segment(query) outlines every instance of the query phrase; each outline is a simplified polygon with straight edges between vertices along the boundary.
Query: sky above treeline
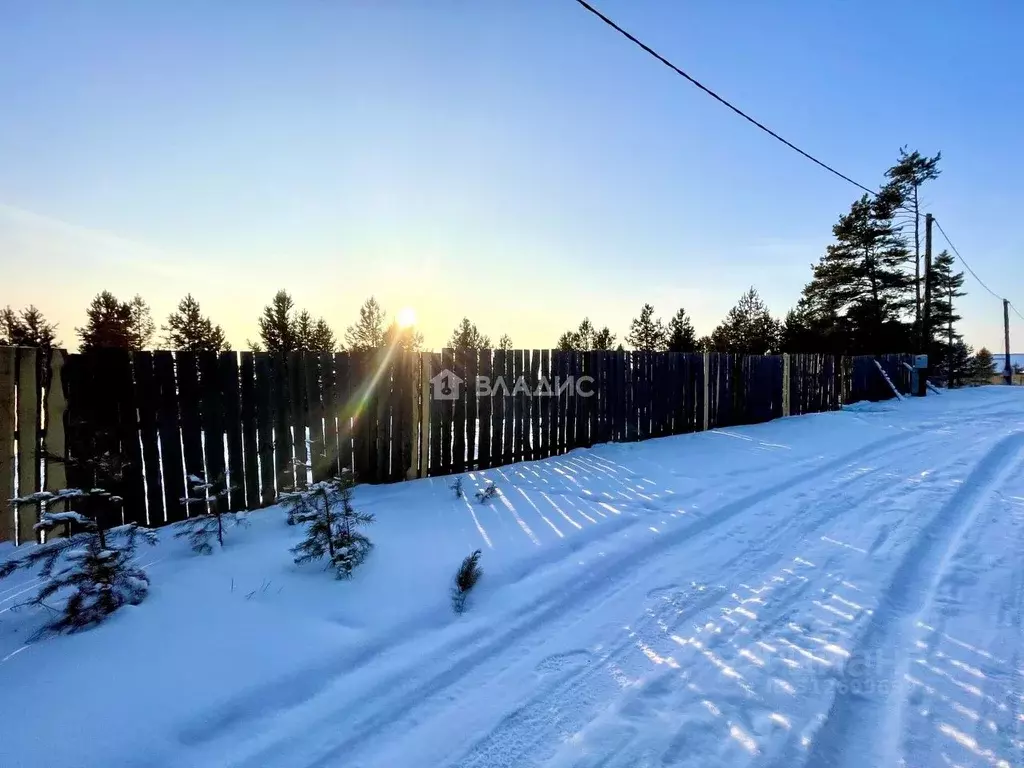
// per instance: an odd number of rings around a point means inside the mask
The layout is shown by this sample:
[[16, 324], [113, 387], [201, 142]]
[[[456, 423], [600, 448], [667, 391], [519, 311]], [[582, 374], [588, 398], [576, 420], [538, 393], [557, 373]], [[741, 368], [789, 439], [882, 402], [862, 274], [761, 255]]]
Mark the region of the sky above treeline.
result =
[[[779, 317], [794, 305], [837, 220], [859, 192], [771, 139], [631, 45], [570, 0], [208, 3], [62, 2], [0, 3], [0, 306], [35, 304], [60, 325], [60, 340], [71, 347], [90, 298], [105, 288], [126, 299], [141, 293], [159, 321], [190, 291], [238, 348], [256, 335], [256, 317], [280, 287], [342, 334], [371, 293], [391, 312], [414, 306], [427, 347], [440, 348], [464, 315], [495, 340], [506, 332], [518, 347], [548, 347], [585, 316], [622, 337], [646, 301], [665, 319], [684, 306], [700, 334], [708, 334], [752, 283]], [[743, 0], [727, 3], [603, 0], [599, 7], [652, 46], [786, 137], [868, 186], [878, 186], [904, 143], [929, 155], [942, 150], [942, 176], [925, 188], [923, 200], [979, 276], [1024, 311], [1024, 235], [1016, 220], [1024, 206], [1019, 128], [1024, 122], [1024, 59], [1018, 52], [1024, 6], [1014, 0], [827, 3]], [[970, 277], [961, 330], [971, 345], [1002, 349], [1002, 306]], [[1024, 349], [1024, 321], [1014, 316], [1015, 349]]]

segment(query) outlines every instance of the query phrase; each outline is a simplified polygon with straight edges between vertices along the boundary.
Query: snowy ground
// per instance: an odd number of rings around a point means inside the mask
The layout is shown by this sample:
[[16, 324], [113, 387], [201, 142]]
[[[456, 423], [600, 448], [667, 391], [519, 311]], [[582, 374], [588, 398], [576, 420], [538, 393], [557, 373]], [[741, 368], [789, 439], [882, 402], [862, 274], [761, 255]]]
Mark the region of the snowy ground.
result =
[[[171, 768], [433, 768], [689, 766], [1024, 766], [1024, 390], [990, 387], [740, 428], [591, 450], [466, 476], [467, 491], [493, 478], [502, 496], [488, 506], [453, 498], [447, 478], [357, 489], [357, 508], [377, 514], [374, 553], [352, 583], [337, 582], [319, 568], [292, 566], [287, 549], [299, 536], [276, 509], [256, 514], [250, 528], [233, 531], [226, 551], [202, 558], [170, 538], [144, 554], [155, 585], [149, 600], [90, 633], [24, 644], [41, 618], [28, 610], [3, 610], [28, 596], [25, 583], [0, 582], [0, 765], [9, 768], [156, 766]], [[446, 588], [461, 558], [479, 546], [485, 574], [464, 617], [451, 615]]]

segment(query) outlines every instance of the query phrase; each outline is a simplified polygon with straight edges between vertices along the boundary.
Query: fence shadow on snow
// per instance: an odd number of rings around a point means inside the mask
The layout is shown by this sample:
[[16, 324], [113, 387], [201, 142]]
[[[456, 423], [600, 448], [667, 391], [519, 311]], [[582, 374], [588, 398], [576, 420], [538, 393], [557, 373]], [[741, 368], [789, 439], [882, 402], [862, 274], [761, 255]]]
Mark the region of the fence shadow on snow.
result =
[[[230, 510], [253, 509], [273, 503], [280, 489], [351, 469], [360, 482], [378, 483], [455, 473], [544, 458], [598, 443], [634, 441], [838, 409], [844, 403], [893, 397], [872, 358], [813, 355], [744, 356], [716, 354], [533, 350], [480, 350], [413, 353], [397, 349], [332, 354], [227, 352], [222, 353], [94, 351], [82, 354], [0, 346], [0, 541], [33, 542], [38, 510], [9, 508], [6, 500], [38, 490], [54, 490], [90, 482], [71, 465], [45, 459], [46, 455], [81, 457], [103, 449], [121, 453], [129, 461], [117, 488], [107, 488], [123, 498], [123, 521], [159, 526], [185, 519], [186, 476], [228, 474], [236, 490], [221, 502]], [[897, 388], [908, 392], [907, 355], [877, 357]], [[478, 376], [490, 383], [477, 389]]]

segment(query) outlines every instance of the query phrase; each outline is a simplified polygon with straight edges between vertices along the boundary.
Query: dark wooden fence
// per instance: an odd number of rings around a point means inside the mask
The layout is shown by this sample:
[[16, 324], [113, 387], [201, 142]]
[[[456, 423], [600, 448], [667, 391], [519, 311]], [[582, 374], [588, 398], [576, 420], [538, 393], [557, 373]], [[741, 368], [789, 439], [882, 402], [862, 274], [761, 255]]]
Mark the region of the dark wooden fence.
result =
[[[893, 397], [871, 357], [839, 358], [817, 355], [742, 356], [718, 354], [529, 350], [479, 350], [412, 353], [399, 350], [329, 354], [138, 352], [100, 350], [86, 354], [0, 347], [0, 499], [89, 482], [73, 464], [46, 459], [50, 455], [74, 458], [108, 450], [128, 460], [119, 487], [110, 490], [123, 498], [122, 520], [158, 526], [185, 519], [186, 477], [227, 475], [235, 489], [222, 503], [229, 510], [253, 509], [273, 503], [281, 489], [325, 478], [347, 467], [362, 482], [377, 483], [448, 474], [552, 456], [597, 443], [640, 440], [836, 409], [852, 401]], [[38, 510], [0, 505], [0, 540], [31, 541]], [[906, 393], [910, 384], [900, 355], [878, 358], [896, 386]], [[477, 376], [490, 383], [478, 389]]]

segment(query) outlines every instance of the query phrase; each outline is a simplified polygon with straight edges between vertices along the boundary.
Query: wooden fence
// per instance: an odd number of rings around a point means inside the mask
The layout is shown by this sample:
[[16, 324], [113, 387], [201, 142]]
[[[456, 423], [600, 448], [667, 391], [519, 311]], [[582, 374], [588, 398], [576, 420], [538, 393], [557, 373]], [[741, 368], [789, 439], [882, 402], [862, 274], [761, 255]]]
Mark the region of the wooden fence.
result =
[[[186, 477], [227, 475], [235, 489], [222, 503], [229, 510], [253, 509], [273, 503], [280, 489], [327, 477], [346, 467], [362, 482], [376, 483], [456, 473], [551, 456], [597, 443], [632, 441], [830, 410], [856, 400], [892, 397], [871, 357], [843, 358], [815, 355], [752, 357], [718, 354], [529, 350], [479, 350], [412, 353], [399, 350], [326, 354], [135, 352], [99, 350], [84, 355], [0, 346], [0, 499], [89, 483], [81, 470], [48, 456], [85, 457], [108, 450], [127, 459], [119, 488], [107, 488], [123, 498], [122, 520], [157, 526], [185, 519]], [[39, 510], [0, 504], [0, 541], [31, 542]], [[879, 358], [897, 387], [909, 390], [902, 355]], [[491, 385], [477, 389], [477, 377], [485, 377]]]

